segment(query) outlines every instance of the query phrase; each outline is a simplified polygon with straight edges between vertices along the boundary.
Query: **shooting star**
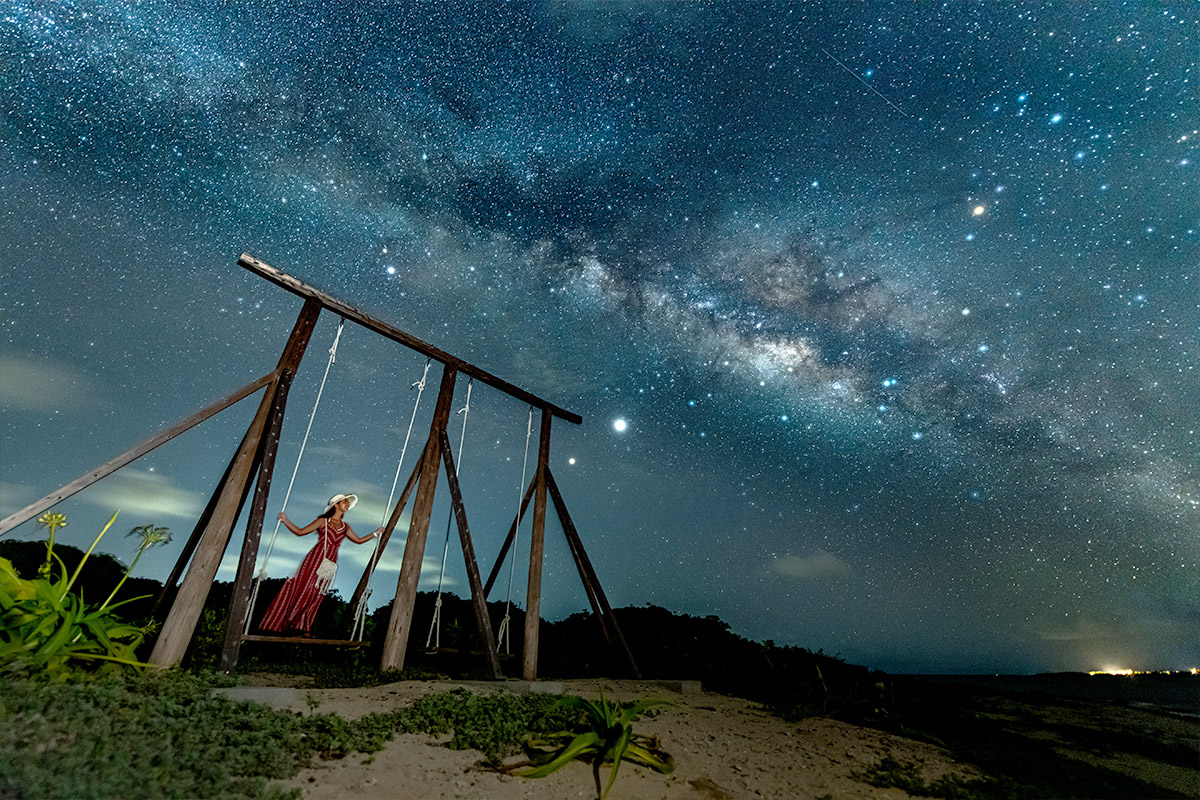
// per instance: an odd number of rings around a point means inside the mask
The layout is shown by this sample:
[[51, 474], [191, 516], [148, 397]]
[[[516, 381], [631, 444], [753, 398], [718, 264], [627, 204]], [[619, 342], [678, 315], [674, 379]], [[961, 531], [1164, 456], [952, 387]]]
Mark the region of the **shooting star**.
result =
[[844, 64], [825, 49], [821, 47], [821, 51], [845, 71], [882, 99], [890, 106], [907, 118], [911, 116], [890, 100]]

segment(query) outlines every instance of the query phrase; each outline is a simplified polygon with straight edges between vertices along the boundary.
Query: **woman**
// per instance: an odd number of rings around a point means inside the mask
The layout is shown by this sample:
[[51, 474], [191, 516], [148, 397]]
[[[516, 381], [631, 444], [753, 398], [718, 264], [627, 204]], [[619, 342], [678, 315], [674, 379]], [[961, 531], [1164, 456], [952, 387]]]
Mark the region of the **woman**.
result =
[[305, 557], [294, 575], [288, 579], [269, 607], [261, 623], [262, 630], [277, 632], [296, 631], [308, 636], [323, 597], [328, 591], [336, 573], [338, 549], [343, 539], [347, 538], [357, 544], [367, 543], [384, 531], [381, 526], [366, 537], [359, 537], [342, 518], [358, 501], [355, 494], [335, 494], [329, 501], [325, 511], [313, 522], [302, 528], [298, 527], [281, 511], [277, 518], [294, 534], [301, 537], [319, 529], [318, 541]]

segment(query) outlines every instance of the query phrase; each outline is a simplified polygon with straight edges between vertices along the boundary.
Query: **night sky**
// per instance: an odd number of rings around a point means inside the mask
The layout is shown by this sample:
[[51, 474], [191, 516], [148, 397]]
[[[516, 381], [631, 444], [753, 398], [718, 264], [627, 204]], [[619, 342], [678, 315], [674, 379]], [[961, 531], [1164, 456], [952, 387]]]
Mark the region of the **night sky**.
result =
[[[721, 617], [741, 636], [809, 647], [888, 671], [984, 672], [1189, 667], [1200, 664], [1200, 186], [1200, 9], [1187, 3], [895, 3], [190, 3], [10, 1], [0, 20], [0, 517], [8, 514], [273, 368], [302, 301], [236, 265], [246, 252], [585, 418], [581, 427], [555, 420], [551, 465], [611, 602]], [[348, 323], [287, 508], [302, 525], [337, 491], [362, 496], [347, 520], [362, 534], [381, 523], [426, 358]], [[84, 548], [115, 509], [122, 512], [100, 549], [129, 560], [133, 525], [168, 525], [176, 541], [141, 560], [137, 574], [164, 578], [254, 411], [250, 399], [57, 507], [72, 520], [60, 539]], [[477, 382], [468, 413], [452, 416], [468, 515], [485, 576], [520, 499], [528, 406]], [[324, 312], [293, 389], [267, 518], [279, 511], [338, 322]], [[557, 620], [587, 605], [554, 516], [549, 517], [543, 615]], [[441, 484], [420, 588], [435, 588], [449, 508]], [[282, 533], [269, 572], [289, 575], [312, 542]], [[377, 576], [372, 604], [391, 600], [402, 546], [398, 535]], [[337, 587], [347, 595], [369, 549], [345, 543]], [[427, 433], [440, 371], [435, 363], [414, 430]], [[465, 595], [465, 570], [453, 536], [446, 585]], [[524, 524], [512, 598], [523, 603], [529, 522]], [[12, 535], [41, 538], [31, 521]], [[507, 596], [507, 568], [492, 598]]]

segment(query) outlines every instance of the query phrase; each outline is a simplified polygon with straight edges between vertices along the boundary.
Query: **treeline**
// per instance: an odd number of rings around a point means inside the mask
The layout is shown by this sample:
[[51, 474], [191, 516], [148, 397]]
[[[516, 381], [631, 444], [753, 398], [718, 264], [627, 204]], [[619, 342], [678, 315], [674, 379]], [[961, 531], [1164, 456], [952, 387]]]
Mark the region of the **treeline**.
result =
[[[697, 680], [711, 690], [759, 701], [788, 716], [830, 715], [860, 720], [887, 714], [889, 684], [886, 677], [822, 652], [749, 640], [736, 634], [718, 616], [690, 616], [651, 605], [616, 609], [614, 614], [643, 679]], [[406, 661], [409, 676], [479, 678], [487, 675], [472, 602], [451, 594], [443, 594], [440, 631], [430, 637], [436, 598], [433, 592], [420, 592], [415, 605]], [[380, 679], [378, 667], [391, 608], [387, 602], [366, 618], [363, 638], [370, 644], [355, 650], [324, 646], [245, 642], [238, 669], [312, 674], [328, 685], [351, 685]], [[596, 615], [583, 611], [558, 622], [542, 621], [539, 636], [539, 676], [546, 679], [589, 677], [632, 678], [634, 673], [616, 635], [607, 637]], [[233, 584], [218, 580], [211, 590], [183, 666], [215, 668], [224, 637]], [[120, 592], [123, 598], [145, 596], [123, 608], [128, 621], [140, 624], [155, 616], [160, 623], [170, 608], [171, 591], [156, 606], [163, 584], [147, 578], [130, 578]], [[525, 621], [524, 609], [498, 601], [488, 603], [493, 630], [497, 632], [507, 611], [510, 618], [507, 654], [501, 649], [503, 671], [510, 677], [520, 677]], [[324, 601], [310, 635], [319, 639], [348, 639], [353, 622], [349, 604], [334, 591]], [[104, 597], [120, 579], [125, 567], [112, 556], [93, 554], [78, 584], [86, 597]], [[20, 575], [32, 575], [45, 558], [45, 545], [39, 542], [0, 541], [0, 557], [10, 558]], [[264, 580], [252, 619], [253, 631], [284, 580], [280, 578]], [[55, 551], [72, 571], [83, 554], [76, 548], [58, 544]], [[143, 658], [153, 646], [153, 634], [144, 646]]]

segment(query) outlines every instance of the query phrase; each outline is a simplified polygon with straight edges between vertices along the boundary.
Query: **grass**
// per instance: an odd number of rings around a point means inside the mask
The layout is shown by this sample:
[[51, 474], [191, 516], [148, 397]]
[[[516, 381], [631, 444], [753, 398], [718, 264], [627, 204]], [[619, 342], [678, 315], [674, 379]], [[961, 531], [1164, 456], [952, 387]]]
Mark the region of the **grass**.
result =
[[497, 765], [501, 759], [518, 751], [522, 742], [529, 734], [545, 734], [568, 727], [576, 721], [578, 711], [561, 705], [560, 698], [543, 695], [518, 695], [503, 693], [479, 695], [460, 689], [454, 691], [424, 696], [399, 715], [397, 726], [399, 731], [407, 733], [420, 732], [436, 735], [453, 734], [448, 747], [459, 750], [471, 749], [482, 752], [490, 765]]
[[229, 700], [211, 693], [219, 681], [215, 676], [180, 672], [76, 677], [64, 683], [12, 670], [0, 676], [0, 797], [39, 798], [86, 797], [205, 798], [285, 798], [299, 795], [269, 785], [272, 780], [289, 778], [317, 758], [340, 758], [355, 752], [374, 753], [398, 733], [451, 734], [450, 748], [479, 750], [492, 763], [514, 752], [528, 733], [556, 730], [570, 724], [554, 698], [537, 695], [476, 695], [462, 690], [426, 696], [409, 707], [373, 713], [351, 722], [332, 714], [303, 715]]

